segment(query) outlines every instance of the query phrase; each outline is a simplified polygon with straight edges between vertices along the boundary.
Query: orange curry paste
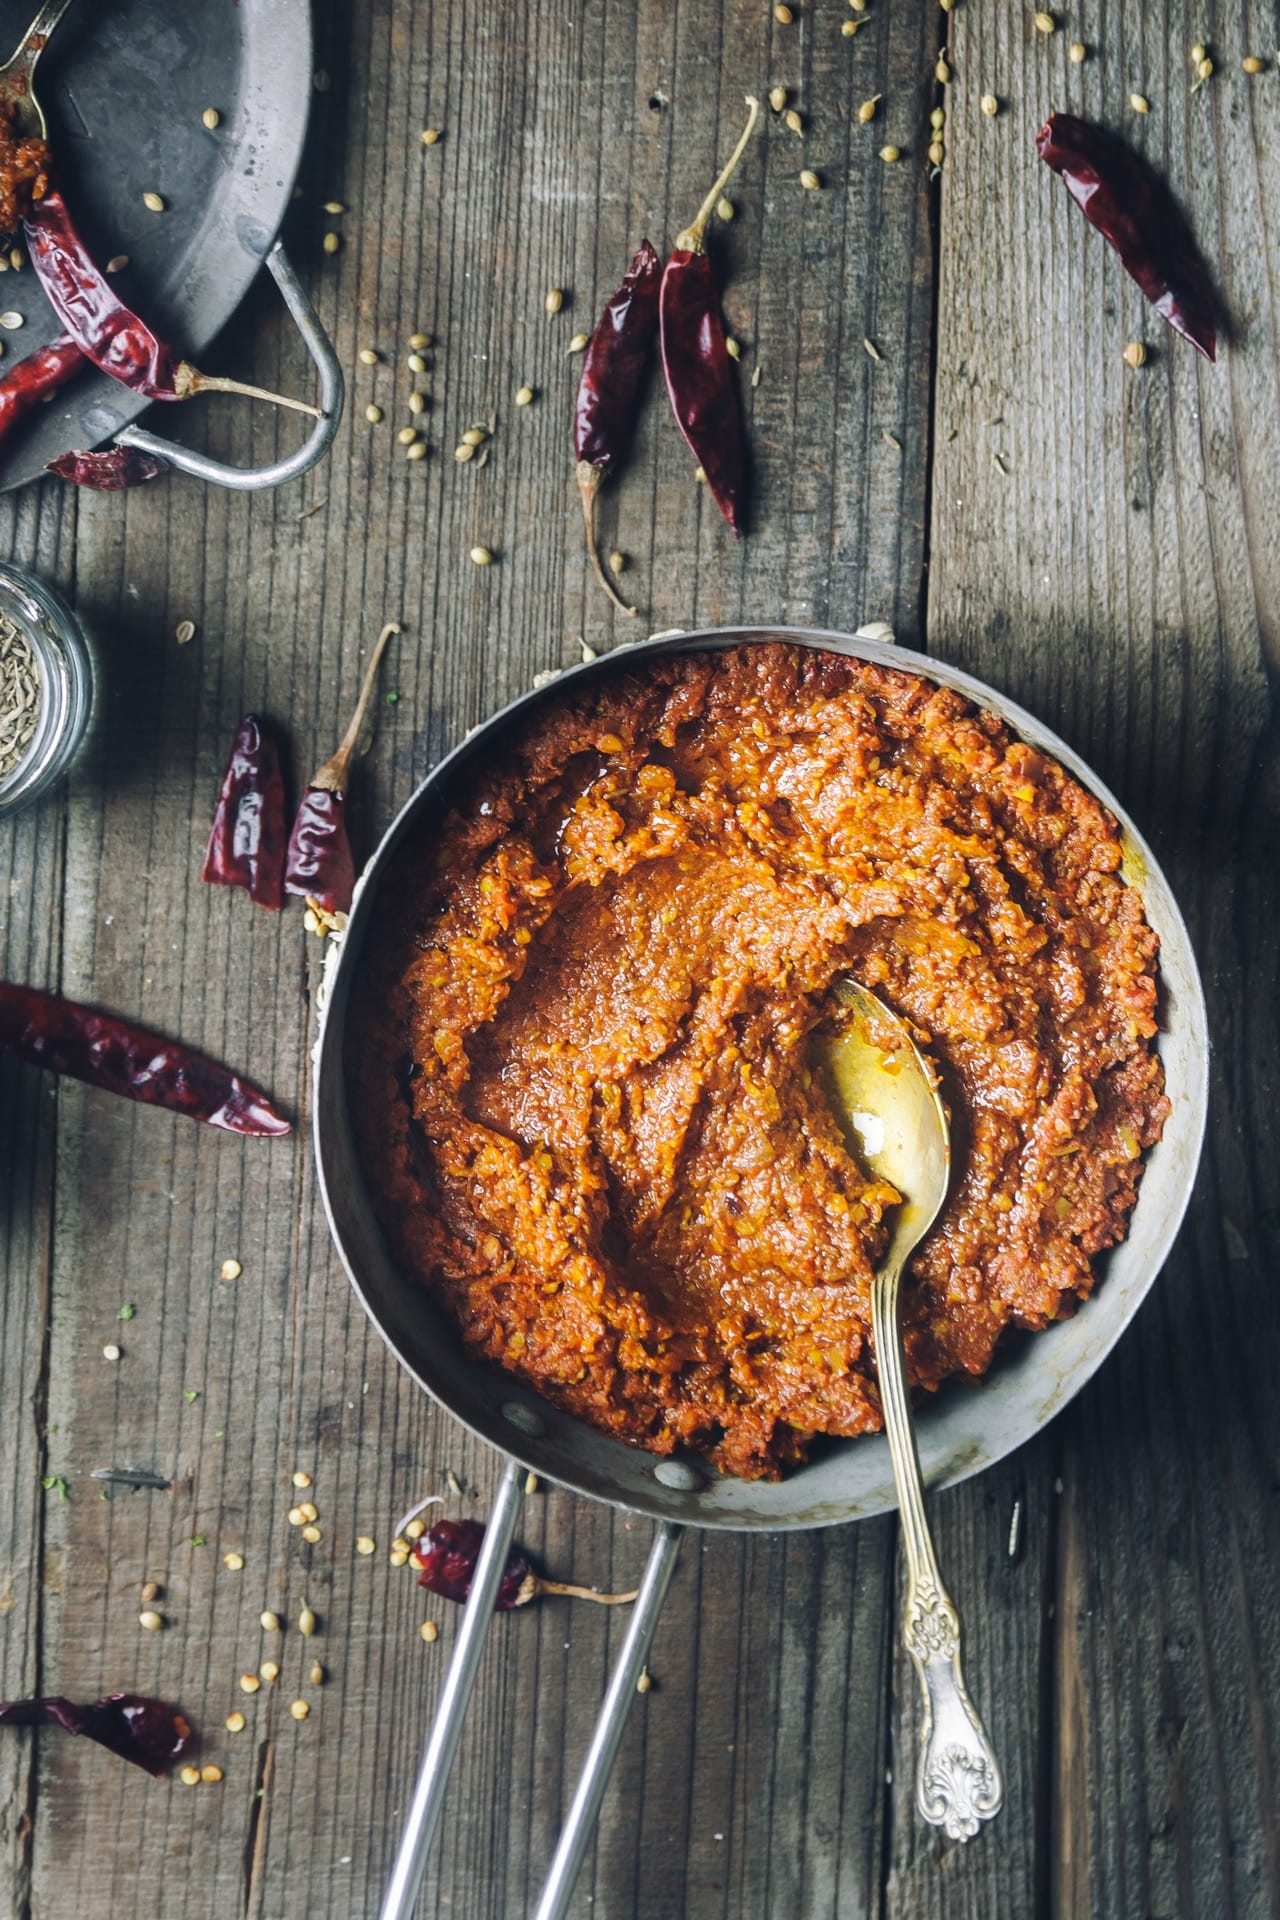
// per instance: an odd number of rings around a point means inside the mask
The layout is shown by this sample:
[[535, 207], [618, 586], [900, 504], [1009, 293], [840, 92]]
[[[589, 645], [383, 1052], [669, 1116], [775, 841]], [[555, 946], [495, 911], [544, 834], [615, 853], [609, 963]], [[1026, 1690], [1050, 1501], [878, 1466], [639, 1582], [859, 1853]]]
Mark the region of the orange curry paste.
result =
[[645, 663], [548, 702], [401, 858], [383, 888], [356, 1011], [352, 1060], [361, 1146], [395, 1256], [437, 1296], [475, 1358], [503, 1366], [590, 1423], [656, 1452], [693, 1448], [737, 1476], [775, 1476], [803, 1458], [813, 1435], [855, 1435], [880, 1426], [868, 1291], [891, 1193], [858, 1170], [811, 1071], [811, 1041], [833, 976], [847, 969], [909, 1018], [938, 1069], [952, 1119], [955, 1174], [947, 1207], [910, 1266], [902, 1294], [909, 1373], [919, 1388], [986, 1369], [1005, 1327], [1043, 1328], [1091, 1290], [1091, 1256], [1123, 1238], [1142, 1163], [1168, 1112], [1155, 1036], [1157, 944], [1136, 891], [1122, 881], [1115, 820], [1061, 768], [960, 697], [915, 676], [801, 648], [760, 644]]

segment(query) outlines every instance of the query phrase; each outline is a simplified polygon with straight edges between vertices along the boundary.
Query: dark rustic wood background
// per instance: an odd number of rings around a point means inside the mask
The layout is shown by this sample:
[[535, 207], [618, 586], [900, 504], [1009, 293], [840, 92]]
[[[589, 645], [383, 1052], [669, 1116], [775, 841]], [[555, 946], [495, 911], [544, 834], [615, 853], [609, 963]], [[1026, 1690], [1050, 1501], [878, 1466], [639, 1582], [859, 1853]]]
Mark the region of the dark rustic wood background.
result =
[[[198, 881], [199, 855], [230, 734], [251, 706], [288, 727], [298, 776], [331, 751], [380, 622], [404, 620], [354, 808], [366, 844], [446, 745], [535, 674], [630, 636], [586, 576], [568, 450], [572, 332], [587, 328], [642, 233], [670, 242], [739, 129], [744, 91], [787, 84], [805, 132], [768, 120], [732, 190], [738, 216], [716, 236], [745, 374], [759, 503], [750, 539], [732, 543], [654, 393], [629, 477], [602, 500], [602, 541], [634, 556], [627, 580], [652, 628], [747, 619], [854, 627], [867, 617], [1002, 687], [1062, 732], [1121, 794], [1168, 867], [1201, 955], [1214, 1032], [1214, 1105], [1200, 1187], [1174, 1257], [1116, 1356], [1035, 1445], [933, 1503], [942, 1555], [970, 1626], [969, 1672], [1007, 1773], [1004, 1815], [963, 1851], [917, 1823], [910, 1804], [918, 1703], [896, 1640], [899, 1574], [892, 1521], [796, 1537], [689, 1540], [574, 1911], [585, 1920], [904, 1920], [1042, 1916], [1258, 1920], [1280, 1913], [1276, 1796], [1280, 1675], [1276, 1120], [1280, 377], [1280, 83], [1275, 5], [1073, 0], [1049, 39], [1009, 0], [874, 0], [856, 37], [838, 0], [796, 0], [790, 26], [763, 0], [319, 0], [315, 124], [288, 239], [350, 374], [350, 410], [331, 461], [292, 489], [244, 500], [176, 479], [127, 499], [38, 487], [0, 502], [0, 550], [59, 583], [94, 627], [104, 664], [100, 725], [63, 795], [0, 830], [0, 969], [140, 1014], [257, 1074], [299, 1114], [292, 1142], [257, 1147], [5, 1066], [0, 1083], [5, 1336], [0, 1344], [0, 1685], [5, 1695], [141, 1688], [181, 1699], [226, 1775], [220, 1788], [158, 1785], [65, 1737], [6, 1735], [0, 1745], [0, 1910], [20, 1920], [92, 1915], [307, 1920], [375, 1913], [457, 1618], [386, 1563], [397, 1514], [457, 1478], [453, 1510], [483, 1514], [495, 1464], [401, 1377], [347, 1291], [318, 1208], [306, 1132], [315, 957], [296, 912], [278, 920]], [[421, 1911], [484, 1920], [527, 1914], [579, 1764], [622, 1620], [555, 1601], [501, 1622], [491, 1641]], [[1169, 175], [1218, 274], [1233, 337], [1214, 369], [1169, 335], [1033, 155], [1034, 129], [1055, 105], [1127, 125]], [[522, 1534], [555, 1574], [624, 1586], [642, 1566], [648, 1527], [551, 1489], [529, 1501]], [[267, 288], [254, 294], [217, 357], [269, 384], [305, 388], [304, 356]], [[218, 402], [188, 428], [225, 456], [259, 459], [298, 430], [263, 411]], [[402, 458], [405, 341], [432, 332], [427, 461]], [[950, 41], [946, 167], [934, 182], [923, 155], [941, 42]], [[172, 1492], [100, 1499], [92, 1470], [136, 1461], [172, 1477]], [[311, 1471], [325, 1539], [308, 1549], [285, 1522], [293, 1468]], [[293, 1615], [308, 1594], [324, 1625], [311, 1647], [260, 1633], [262, 1607]], [[482, 472], [450, 458], [461, 428], [495, 412], [498, 432]], [[310, 1656], [332, 1676], [301, 1726], [287, 1712]], [[139, 1585], [163, 1582], [164, 1634], [138, 1630]], [[272, 1652], [282, 1679], [247, 1702], [235, 1678]], [[1205, 40], [1218, 71], [1193, 95], [1188, 43]]]

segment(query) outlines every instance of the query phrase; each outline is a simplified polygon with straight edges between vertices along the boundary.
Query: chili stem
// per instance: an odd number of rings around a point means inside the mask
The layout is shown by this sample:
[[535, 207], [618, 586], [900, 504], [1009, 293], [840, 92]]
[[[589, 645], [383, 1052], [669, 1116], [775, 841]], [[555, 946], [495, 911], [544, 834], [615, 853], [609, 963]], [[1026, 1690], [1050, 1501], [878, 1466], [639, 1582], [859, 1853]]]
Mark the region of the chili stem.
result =
[[579, 461], [577, 474], [584, 514], [588, 555], [599, 583], [618, 610], [628, 617], [636, 617], [637, 609], [627, 604], [620, 596], [608, 576], [601, 561], [598, 549], [594, 521], [596, 499], [603, 476], [601, 469], [586, 461]]
[[538, 1595], [556, 1595], [578, 1598], [604, 1605], [613, 1605], [631, 1603], [637, 1599], [639, 1590], [613, 1594], [602, 1593], [580, 1585], [550, 1581], [535, 1575], [533, 1579], [535, 1584], [535, 1590]]
[[677, 236], [676, 250], [695, 254], [703, 253], [705, 230], [717, 203], [735, 171], [745, 151], [760, 111], [759, 102], [754, 96], [744, 96], [750, 112], [748, 122], [731, 156], [710, 190], [691, 226]]
[[307, 414], [317, 419], [324, 418], [323, 410], [315, 405], [262, 388], [223, 377], [206, 375], [188, 362], [182, 362], [174, 385], [180, 399], [202, 392], [219, 392], [259, 399], [279, 407]]
[[316, 774], [310, 784], [312, 788], [320, 788], [345, 794], [352, 761], [367, 717], [382, 656], [391, 637], [401, 632], [400, 624], [392, 622], [384, 626], [375, 645], [352, 719], [335, 755]]

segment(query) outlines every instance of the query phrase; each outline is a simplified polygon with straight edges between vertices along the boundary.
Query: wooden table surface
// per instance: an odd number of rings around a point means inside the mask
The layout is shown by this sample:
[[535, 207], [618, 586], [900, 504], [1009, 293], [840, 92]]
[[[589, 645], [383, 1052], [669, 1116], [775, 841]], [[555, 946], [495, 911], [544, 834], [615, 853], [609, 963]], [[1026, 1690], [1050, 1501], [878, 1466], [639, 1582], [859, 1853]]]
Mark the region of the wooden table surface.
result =
[[[855, 37], [842, 0], [795, 0], [789, 26], [762, 0], [319, 0], [313, 130], [288, 239], [349, 374], [349, 409], [331, 460], [284, 492], [244, 499], [175, 479], [128, 498], [39, 486], [0, 501], [0, 551], [58, 583], [92, 624], [103, 662], [100, 725], [62, 795], [0, 829], [0, 972], [141, 1015], [260, 1076], [298, 1115], [291, 1142], [249, 1144], [11, 1066], [0, 1077], [4, 1338], [0, 1346], [0, 1687], [5, 1695], [138, 1688], [181, 1700], [226, 1776], [220, 1787], [158, 1784], [58, 1734], [0, 1741], [0, 1913], [276, 1920], [374, 1914], [458, 1616], [387, 1564], [396, 1516], [428, 1492], [482, 1516], [496, 1464], [397, 1370], [350, 1294], [326, 1236], [307, 1145], [317, 943], [197, 876], [213, 797], [236, 721], [255, 708], [286, 727], [300, 776], [332, 751], [380, 623], [404, 621], [353, 806], [365, 847], [445, 748], [535, 674], [633, 637], [587, 577], [567, 446], [575, 330], [587, 329], [642, 234], [670, 243], [740, 128], [744, 91], [785, 83], [804, 131], [768, 119], [731, 191], [737, 216], [714, 240], [744, 371], [757, 500], [750, 538], [733, 543], [654, 393], [630, 473], [602, 502], [602, 540], [633, 557], [625, 581], [652, 629], [743, 620], [854, 628], [866, 618], [1001, 687], [1061, 732], [1123, 797], [1167, 867], [1201, 956], [1214, 1036], [1212, 1120], [1197, 1194], [1173, 1258], [1113, 1359], [1034, 1445], [932, 1503], [940, 1550], [970, 1628], [969, 1674], [1007, 1773], [1003, 1816], [964, 1850], [920, 1826], [910, 1803], [919, 1707], [897, 1639], [901, 1570], [892, 1520], [791, 1537], [689, 1539], [573, 1911], [600, 1920], [905, 1920], [1041, 1916], [1258, 1920], [1279, 1913], [1280, 1463], [1276, 1154], [1280, 376], [1280, 98], [1274, 6], [1074, 0], [1051, 38], [1009, 0], [873, 0]], [[490, 1641], [421, 1912], [512, 1920], [529, 1912], [625, 1622], [604, 1611], [552, 1601], [500, 1622]], [[1053, 106], [1124, 124], [1170, 178], [1218, 275], [1232, 334], [1215, 368], [1169, 334], [1033, 154], [1033, 132]], [[521, 1533], [554, 1574], [621, 1587], [643, 1564], [649, 1526], [550, 1488], [529, 1501]], [[254, 293], [215, 358], [268, 384], [307, 390], [304, 354], [266, 286]], [[294, 444], [297, 424], [227, 401], [186, 422], [198, 443], [242, 461]], [[431, 332], [426, 461], [403, 458], [408, 335]], [[129, 1462], [160, 1469], [172, 1490], [103, 1499], [90, 1474]], [[309, 1548], [285, 1522], [295, 1468], [311, 1472], [324, 1539]], [[315, 1641], [263, 1636], [260, 1610], [295, 1616], [306, 1595], [323, 1621]], [[488, 463], [454, 464], [460, 430], [497, 415]], [[935, 181], [924, 158], [930, 107], [945, 97], [947, 159]], [[136, 1624], [144, 1581], [162, 1582], [163, 1634]], [[236, 1677], [272, 1654], [281, 1680], [246, 1700]], [[1218, 71], [1192, 94], [1189, 42], [1204, 37]], [[942, 95], [933, 66], [945, 36], [954, 77]]]

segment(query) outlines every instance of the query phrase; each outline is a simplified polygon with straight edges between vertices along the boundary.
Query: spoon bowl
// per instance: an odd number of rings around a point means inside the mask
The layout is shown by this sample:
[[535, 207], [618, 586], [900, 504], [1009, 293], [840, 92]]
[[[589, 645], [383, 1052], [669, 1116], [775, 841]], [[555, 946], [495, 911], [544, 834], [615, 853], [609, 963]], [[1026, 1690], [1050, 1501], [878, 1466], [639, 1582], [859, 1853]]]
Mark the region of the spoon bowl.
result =
[[0, 68], [0, 101], [10, 109], [15, 130], [22, 138], [48, 140], [48, 129], [43, 109], [34, 90], [34, 73], [39, 57], [70, 3], [70, 0], [44, 0], [12, 55]]
[[831, 991], [843, 1014], [835, 1030], [824, 1036], [818, 1061], [828, 1096], [844, 1130], [856, 1141], [856, 1156], [869, 1172], [896, 1188], [902, 1200], [894, 1214], [883, 1264], [902, 1264], [931, 1227], [945, 1199], [950, 1175], [949, 1121], [931, 1068], [913, 1041], [905, 1024], [875, 995], [847, 974], [836, 980]]

